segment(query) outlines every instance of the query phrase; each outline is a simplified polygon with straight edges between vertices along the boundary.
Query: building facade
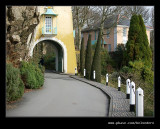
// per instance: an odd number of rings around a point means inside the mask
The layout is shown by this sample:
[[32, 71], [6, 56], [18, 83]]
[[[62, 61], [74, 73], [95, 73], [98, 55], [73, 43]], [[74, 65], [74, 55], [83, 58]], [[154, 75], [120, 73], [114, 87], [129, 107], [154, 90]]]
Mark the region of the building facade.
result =
[[75, 69], [77, 66], [76, 60], [76, 56], [74, 44], [73, 30], [73, 26], [72, 13], [71, 6], [37, 6], [38, 12], [40, 16], [40, 21], [39, 23], [34, 30], [34, 32], [32, 35], [31, 41], [31, 45], [29, 47], [29, 55], [32, 56], [33, 54], [33, 50], [37, 43], [44, 42], [42, 43], [48, 42], [52, 43], [55, 47], [56, 61], [56, 71], [73, 74], [75, 73]]
[[[121, 18], [121, 20], [119, 20], [119, 15], [113, 17], [112, 18], [105, 21], [104, 25], [104, 29], [103, 33], [106, 35], [103, 35], [104, 43], [104, 48], [105, 48], [110, 52], [116, 51], [117, 45], [120, 44], [126, 44], [128, 40], [128, 33], [130, 24], [130, 20], [128, 18], [124, 17]], [[85, 46], [87, 45], [88, 35], [91, 34], [91, 41], [92, 45], [96, 43], [97, 41], [99, 29], [98, 31], [97, 26], [96, 24], [95, 27], [90, 28], [86, 28], [82, 30], [82, 36], [84, 39]], [[146, 32], [148, 37], [149, 45], [150, 43], [150, 33], [153, 29], [150, 27], [146, 26]], [[116, 23], [118, 24], [115, 24]], [[102, 44], [102, 41], [101, 42]]]

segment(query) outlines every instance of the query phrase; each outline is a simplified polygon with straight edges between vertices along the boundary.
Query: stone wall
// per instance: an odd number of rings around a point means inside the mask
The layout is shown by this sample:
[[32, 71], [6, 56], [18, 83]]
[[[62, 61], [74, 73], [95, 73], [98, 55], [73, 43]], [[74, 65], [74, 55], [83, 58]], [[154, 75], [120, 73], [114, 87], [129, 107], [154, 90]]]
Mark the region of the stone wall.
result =
[[39, 14], [36, 6], [7, 6], [6, 9], [6, 49], [7, 59], [9, 59], [12, 63], [12, 61], [15, 62], [21, 59], [23, 60], [27, 60], [28, 51], [27, 49], [29, 45], [31, 39], [35, 28], [38, 25], [39, 21]]

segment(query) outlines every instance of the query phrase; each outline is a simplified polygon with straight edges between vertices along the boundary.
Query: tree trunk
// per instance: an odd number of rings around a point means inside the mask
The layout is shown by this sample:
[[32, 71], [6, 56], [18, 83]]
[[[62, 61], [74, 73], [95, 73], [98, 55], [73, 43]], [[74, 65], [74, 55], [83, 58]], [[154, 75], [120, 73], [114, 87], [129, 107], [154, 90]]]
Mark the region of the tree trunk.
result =
[[104, 48], [104, 39], [102, 34], [102, 48]]
[[82, 27], [78, 26], [78, 42], [77, 47], [78, 51], [81, 45], [81, 28]]

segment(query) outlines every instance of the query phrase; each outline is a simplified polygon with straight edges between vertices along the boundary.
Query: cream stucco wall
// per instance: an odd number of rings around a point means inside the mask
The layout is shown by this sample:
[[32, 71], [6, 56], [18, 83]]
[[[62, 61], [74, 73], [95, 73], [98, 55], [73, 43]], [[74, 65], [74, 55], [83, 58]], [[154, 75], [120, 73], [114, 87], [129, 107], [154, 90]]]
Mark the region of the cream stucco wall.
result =
[[149, 44], [150, 44], [150, 30], [146, 30], [147, 35]]
[[[123, 42], [123, 26], [117, 26], [117, 45], [120, 44], [124, 43]], [[128, 39], [128, 35], [129, 27], [125, 27], [127, 28], [127, 41]]]
[[[117, 45], [123, 43], [123, 26], [117, 26]], [[150, 45], [150, 30], [145, 29], [147, 30], [146, 31], [149, 43]], [[128, 39], [128, 35], [129, 27], [125, 27], [127, 28], [127, 41]]]

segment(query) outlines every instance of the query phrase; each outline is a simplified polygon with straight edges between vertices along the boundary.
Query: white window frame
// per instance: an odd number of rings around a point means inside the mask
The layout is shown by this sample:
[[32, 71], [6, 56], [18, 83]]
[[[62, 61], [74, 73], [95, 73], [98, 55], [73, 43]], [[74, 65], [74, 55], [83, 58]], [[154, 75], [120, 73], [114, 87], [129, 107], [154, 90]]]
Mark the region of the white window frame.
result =
[[123, 27], [123, 37], [127, 37], [127, 28], [125, 27]]
[[45, 19], [45, 34], [52, 34], [52, 30], [53, 26], [52, 27], [53, 21], [52, 20], [52, 16], [46, 16]]
[[126, 44], [127, 40], [127, 27], [123, 27], [123, 44]]

